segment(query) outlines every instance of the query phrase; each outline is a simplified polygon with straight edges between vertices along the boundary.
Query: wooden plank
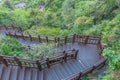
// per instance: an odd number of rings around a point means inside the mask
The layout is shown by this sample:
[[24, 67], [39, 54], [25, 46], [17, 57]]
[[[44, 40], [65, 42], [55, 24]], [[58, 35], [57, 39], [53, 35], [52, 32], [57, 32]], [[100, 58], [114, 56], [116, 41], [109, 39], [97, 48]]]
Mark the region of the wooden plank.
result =
[[1, 78], [3, 73], [4, 65], [5, 64], [0, 64], [0, 80]]
[[25, 75], [25, 67], [21, 68], [19, 68], [19, 71], [18, 76], [19, 74], [18, 79], [19, 80], [26, 80], [24, 79]]

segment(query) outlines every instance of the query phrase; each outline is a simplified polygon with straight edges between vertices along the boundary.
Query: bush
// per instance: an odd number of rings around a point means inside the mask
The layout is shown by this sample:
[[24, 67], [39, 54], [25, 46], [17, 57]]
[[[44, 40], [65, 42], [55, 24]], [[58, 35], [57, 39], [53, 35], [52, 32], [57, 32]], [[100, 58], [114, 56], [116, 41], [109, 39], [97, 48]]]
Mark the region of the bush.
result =
[[18, 55], [24, 53], [22, 50], [22, 46], [17, 40], [10, 37], [6, 37], [0, 40], [0, 53], [5, 54], [3, 55], [16, 56], [20, 56]]
[[111, 70], [120, 69], [120, 56], [116, 53], [118, 52], [116, 52], [110, 48], [108, 48], [104, 50], [103, 55], [104, 56], [109, 60], [109, 67]]
[[27, 30], [26, 31], [26, 32], [36, 35], [48, 36], [52, 37], [56, 37], [63, 31], [59, 28], [55, 28], [43, 27], [39, 27], [41, 28], [33, 26], [31, 29]]
[[41, 60], [45, 59], [45, 58], [54, 56], [54, 55], [57, 51], [56, 50], [58, 49], [51, 49], [56, 45], [54, 44], [49, 44], [43, 43], [45, 44], [37, 45], [33, 45], [31, 50], [30, 48], [28, 51], [27, 51], [29, 55], [30, 55], [32, 59], [36, 59]]

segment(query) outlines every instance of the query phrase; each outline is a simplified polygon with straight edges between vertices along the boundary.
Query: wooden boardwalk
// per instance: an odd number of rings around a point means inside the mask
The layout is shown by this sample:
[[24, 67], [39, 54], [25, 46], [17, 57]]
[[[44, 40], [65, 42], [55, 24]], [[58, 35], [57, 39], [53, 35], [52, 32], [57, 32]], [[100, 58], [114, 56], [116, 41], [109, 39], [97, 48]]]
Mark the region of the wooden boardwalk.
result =
[[[60, 45], [56, 48], [59, 48], [61, 52], [76, 49], [74, 50], [79, 50], [78, 52], [77, 59], [71, 59], [66, 62], [60, 63], [58, 63], [54, 65], [50, 66], [50, 68], [46, 68], [40, 71], [38, 68], [32, 67], [24, 67], [20, 68], [20, 66], [13, 66], [11, 65], [5, 66], [5, 64], [1, 63], [0, 66], [0, 80], [76, 80], [84, 75], [105, 65], [105, 62], [106, 60], [101, 54], [104, 47], [104, 46], [98, 42], [102, 40], [99, 38], [95, 38], [89, 37], [89, 40], [86, 36], [83, 40], [83, 35], [77, 35], [76, 39], [74, 41], [74, 36], [73, 34], [72, 38], [67, 38], [67, 40], [66, 42], [66, 37], [63, 41], [62, 45]], [[22, 37], [18, 38], [19, 41], [24, 44], [28, 46], [28, 45], [37, 44], [40, 42], [34, 41], [30, 41], [31, 37], [29, 35], [30, 39], [25, 41]], [[16, 37], [16, 35], [9, 35], [11, 36]], [[2, 62], [1, 58], [0, 61], [1, 62]], [[71, 41], [67, 42], [69, 40]], [[6, 34], [8, 35], [10, 34]], [[81, 37], [78, 37], [79, 36]]]

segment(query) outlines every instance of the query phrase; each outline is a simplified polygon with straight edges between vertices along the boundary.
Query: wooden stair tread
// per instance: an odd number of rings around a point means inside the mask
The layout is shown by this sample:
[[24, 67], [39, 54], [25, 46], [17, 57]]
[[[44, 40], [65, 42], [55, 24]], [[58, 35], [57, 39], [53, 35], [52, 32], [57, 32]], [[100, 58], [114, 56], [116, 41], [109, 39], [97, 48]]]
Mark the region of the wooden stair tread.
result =
[[21, 67], [23, 68], [19, 68], [19, 74], [18, 72], [19, 77], [18, 75], [18, 80], [24, 80], [25, 74], [25, 67]]
[[25, 80], [31, 80], [32, 79], [32, 75], [30, 74], [32, 74], [32, 70], [31, 69], [33, 68], [26, 68], [25, 73]]
[[10, 66], [8, 67], [6, 67], [4, 71], [4, 74], [2, 80], [10, 80], [10, 76], [12, 67]]
[[18, 74], [18, 66], [13, 66], [11, 70], [10, 80], [17, 80]]
[[0, 64], [0, 80], [1, 78], [3, 73], [4, 65], [5, 64]]
[[32, 80], [38, 80], [38, 69], [32, 69]]

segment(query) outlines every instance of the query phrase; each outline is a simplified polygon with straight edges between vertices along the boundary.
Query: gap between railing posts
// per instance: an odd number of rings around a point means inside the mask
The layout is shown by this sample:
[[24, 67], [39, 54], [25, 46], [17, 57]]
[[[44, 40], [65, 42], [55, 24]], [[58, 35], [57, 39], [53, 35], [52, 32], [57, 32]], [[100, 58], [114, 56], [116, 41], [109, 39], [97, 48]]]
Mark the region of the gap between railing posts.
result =
[[18, 39], [18, 37], [16, 33], [16, 31], [14, 34], [17, 39]]
[[41, 44], [41, 38], [39, 34], [38, 36], [38, 40]]
[[24, 34], [22, 32], [21, 35], [23, 39], [24, 41], [25, 39]]
[[31, 43], [32, 41], [32, 37], [30, 33], [29, 36]]
[[4, 24], [3, 25], [6, 30], [8, 30], [7, 26]]
[[20, 60], [19, 62], [19, 59], [15, 56], [14, 55], [14, 59], [17, 63], [20, 68], [22, 68], [22, 64]]
[[11, 23], [11, 27], [14, 31], [15, 30], [15, 26], [12, 24]]
[[3, 56], [0, 56], [0, 61], [3, 62], [7, 67], [8, 65], [8, 64], [6, 60], [5, 60]]
[[41, 62], [40, 64], [39, 60], [36, 60], [36, 63], [39, 70], [41, 71], [42, 69]]

